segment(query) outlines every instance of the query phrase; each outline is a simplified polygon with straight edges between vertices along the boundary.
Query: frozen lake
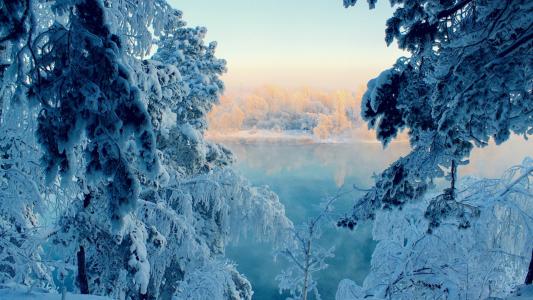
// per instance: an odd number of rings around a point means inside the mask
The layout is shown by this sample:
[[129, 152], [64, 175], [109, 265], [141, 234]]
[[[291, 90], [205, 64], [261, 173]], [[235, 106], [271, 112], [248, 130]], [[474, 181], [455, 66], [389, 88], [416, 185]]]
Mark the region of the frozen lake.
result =
[[[372, 174], [380, 172], [393, 161], [410, 150], [406, 143], [394, 143], [384, 151], [379, 143], [321, 144], [281, 140], [276, 142], [245, 142], [227, 141], [221, 142], [232, 150], [237, 159], [235, 168], [255, 185], [268, 185], [277, 194], [285, 207], [288, 216], [296, 225], [319, 212], [318, 204], [326, 197], [332, 195], [343, 185], [348, 186], [355, 185], [365, 188], [372, 184]], [[344, 278], [349, 278], [361, 284], [369, 270], [371, 255], [375, 246], [371, 236], [371, 224], [364, 224], [352, 232], [332, 226], [324, 234], [322, 244], [336, 246], [335, 258], [329, 260], [330, 267], [318, 274], [318, 287], [323, 299], [333, 299], [338, 282]], [[282, 264], [273, 262], [271, 246], [255, 242], [252, 236], [226, 249], [228, 256], [238, 264], [238, 270], [251, 281], [255, 292], [254, 299], [260, 300], [273, 299], [285, 299], [286, 295], [280, 295], [274, 278], [282, 268]], [[476, 150], [471, 159], [471, 164], [459, 171], [461, 175], [470, 174], [489, 177], [498, 177], [509, 166], [520, 162], [526, 155], [533, 156], [533, 144], [516, 138], [500, 147], [492, 146], [482, 150]], [[339, 211], [344, 212], [350, 208], [353, 199], [357, 194], [342, 200], [335, 206]]]

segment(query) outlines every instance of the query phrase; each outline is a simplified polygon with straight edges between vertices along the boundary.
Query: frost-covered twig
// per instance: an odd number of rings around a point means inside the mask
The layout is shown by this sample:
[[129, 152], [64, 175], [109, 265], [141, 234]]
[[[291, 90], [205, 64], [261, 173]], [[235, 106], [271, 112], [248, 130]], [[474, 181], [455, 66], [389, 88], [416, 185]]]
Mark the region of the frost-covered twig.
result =
[[317, 283], [313, 278], [313, 274], [327, 268], [326, 259], [333, 257], [334, 247], [325, 248], [319, 244], [322, 227], [324, 223], [332, 213], [334, 203], [343, 197], [357, 190], [355, 187], [344, 191], [340, 188], [334, 196], [326, 198], [321, 207], [321, 211], [315, 216], [292, 230], [292, 239], [284, 250], [277, 252], [276, 256], [280, 255], [286, 258], [290, 262], [289, 267], [276, 277], [279, 282], [280, 291], [287, 289], [294, 299], [304, 300], [308, 299], [308, 294], [312, 291], [317, 299], [321, 299], [317, 287]]
[[[443, 199], [444, 203], [460, 203], [461, 206], [450, 205], [448, 210], [433, 210], [437, 213], [445, 214], [438, 226], [434, 227], [431, 234], [427, 234], [428, 219], [420, 218], [435, 197], [429, 196], [420, 202], [407, 205], [400, 211], [386, 211], [378, 213], [374, 226], [374, 238], [379, 241], [373, 256], [371, 272], [362, 288], [351, 282], [350, 293], [363, 296], [371, 294], [380, 299], [394, 298], [411, 299], [427, 298], [436, 299], [440, 297], [455, 299], [498, 297], [508, 294], [512, 287], [521, 282], [530, 262], [533, 218], [531, 214], [531, 193], [532, 185], [524, 183], [524, 172], [530, 176], [532, 160], [526, 158], [521, 165], [509, 168], [500, 179], [478, 179], [470, 177], [463, 179], [455, 200]], [[467, 220], [470, 226], [457, 231], [457, 218]], [[467, 209], [478, 208], [480, 213], [475, 217], [466, 215]], [[345, 282], [339, 291], [343, 296], [347, 294]], [[426, 274], [417, 271], [426, 268], [433, 274]], [[336, 298], [354, 300], [359, 298]]]
[[517, 184], [521, 181], [533, 174], [533, 167], [531, 167], [529, 168], [524, 170], [523, 174], [521, 175], [508, 185], [503, 192], [501, 192], [500, 196], [504, 196], [506, 194]]

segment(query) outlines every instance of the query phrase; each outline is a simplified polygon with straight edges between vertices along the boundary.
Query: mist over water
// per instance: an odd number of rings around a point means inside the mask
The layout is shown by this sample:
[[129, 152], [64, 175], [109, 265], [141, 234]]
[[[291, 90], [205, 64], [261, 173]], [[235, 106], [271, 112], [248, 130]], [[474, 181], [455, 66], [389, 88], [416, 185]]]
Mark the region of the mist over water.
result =
[[[356, 185], [362, 188], [368, 188], [373, 183], [372, 175], [381, 171], [402, 155], [409, 153], [409, 144], [404, 142], [393, 143], [385, 149], [378, 143], [372, 142], [332, 143], [313, 143], [308, 140], [284, 139], [263, 141], [227, 140], [220, 141], [233, 152], [236, 158], [235, 169], [256, 185], [268, 185], [276, 193], [285, 207], [288, 216], [296, 225], [319, 213], [319, 203], [327, 197], [335, 194], [339, 187]], [[322, 244], [329, 246], [336, 245], [335, 258], [329, 260], [330, 267], [318, 274], [318, 287], [323, 299], [333, 299], [339, 281], [345, 278], [349, 278], [361, 284], [369, 271], [371, 256], [375, 246], [371, 233], [372, 224], [366, 223], [351, 232], [345, 229], [337, 229], [333, 224], [324, 230]], [[280, 295], [274, 278], [281, 271], [283, 264], [272, 260], [272, 245], [267, 245], [256, 242], [253, 236], [241, 239], [237, 245], [231, 245], [227, 249], [228, 256], [238, 264], [238, 269], [251, 281], [255, 291], [254, 298], [259, 300], [274, 299], [285, 299], [287, 295]], [[519, 163], [526, 156], [533, 156], [533, 143], [514, 136], [510, 141], [500, 146], [491, 145], [483, 149], [475, 149], [468, 165], [458, 169], [462, 176], [472, 175], [493, 178], [499, 177], [509, 166]], [[338, 201], [335, 207], [341, 213], [348, 212], [355, 198], [360, 194], [355, 193]]]
[[[319, 203], [329, 196], [333, 196], [342, 185], [349, 186], [353, 184], [367, 188], [371, 182], [371, 174], [385, 167], [408, 149], [408, 144], [397, 144], [384, 151], [379, 143], [337, 144], [321, 144], [298, 141], [280, 140], [276, 142], [231, 142], [226, 140], [222, 143], [232, 150], [237, 159], [235, 168], [256, 185], [268, 185], [278, 195], [285, 206], [287, 215], [296, 225], [319, 213]], [[322, 244], [336, 247], [335, 257], [329, 260], [330, 267], [318, 274], [319, 290], [324, 299], [333, 299], [339, 281], [344, 278], [350, 278], [361, 284], [369, 270], [371, 255], [376, 245], [371, 236], [371, 224], [364, 224], [352, 232], [348, 230], [335, 228], [332, 224], [324, 229]], [[254, 242], [252, 236], [244, 239], [236, 246], [232, 246], [227, 249], [228, 256], [237, 262], [239, 270], [249, 278], [254, 287], [254, 299], [285, 299], [287, 295], [280, 295], [274, 278], [282, 270], [282, 263], [272, 262], [272, 247]], [[340, 199], [334, 207], [340, 212], [346, 212], [350, 208], [353, 198], [358, 195], [354, 193], [347, 197]], [[373, 155], [378, 151], [382, 155]]]

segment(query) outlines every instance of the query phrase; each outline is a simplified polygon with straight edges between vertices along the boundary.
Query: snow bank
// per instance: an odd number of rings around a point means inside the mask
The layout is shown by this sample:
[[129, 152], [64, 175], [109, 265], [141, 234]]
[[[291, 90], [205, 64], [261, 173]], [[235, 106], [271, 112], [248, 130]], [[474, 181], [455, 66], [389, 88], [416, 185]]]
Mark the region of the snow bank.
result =
[[[0, 288], [0, 300], [62, 300], [62, 295], [55, 293], [49, 293], [45, 291], [41, 290], [30, 291], [29, 287], [19, 286], [9, 287]], [[66, 293], [64, 300], [112, 300], [111, 298], [99, 296], [91, 295], [85, 295]]]
[[206, 138], [216, 141], [246, 141], [253, 142], [262, 141], [260, 142], [266, 141], [270, 142], [277, 141], [281, 142], [290, 141], [294, 141], [312, 143], [314, 139], [313, 135], [307, 132], [298, 130], [285, 131], [263, 130], [242, 130], [238, 131], [227, 132], [223, 133], [214, 131], [207, 131]]
[[[226, 141], [251, 143], [256, 142], [278, 142], [280, 143], [293, 142], [313, 144], [339, 144], [362, 143], [370, 143], [375, 144], [380, 143], [375, 137], [374, 131], [369, 131], [362, 128], [355, 128], [338, 135], [333, 135], [322, 138], [304, 130], [281, 130], [255, 129], [232, 131], [223, 132], [219, 131], [207, 131], [205, 137], [209, 140], [217, 142], [222, 142]], [[392, 142], [398, 142], [403, 143], [407, 142], [407, 136], [403, 134]]]
[[504, 299], [507, 300], [533, 300], [533, 285], [524, 285], [520, 286], [513, 292], [511, 296], [508, 297]]

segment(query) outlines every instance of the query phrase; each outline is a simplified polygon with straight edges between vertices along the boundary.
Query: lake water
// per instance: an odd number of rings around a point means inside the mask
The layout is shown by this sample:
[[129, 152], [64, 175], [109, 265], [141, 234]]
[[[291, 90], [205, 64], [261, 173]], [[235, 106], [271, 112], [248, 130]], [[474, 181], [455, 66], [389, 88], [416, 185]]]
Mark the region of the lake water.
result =
[[[378, 173], [399, 157], [409, 152], [409, 146], [404, 143], [394, 143], [385, 150], [377, 143], [327, 144], [306, 143], [295, 141], [281, 141], [275, 142], [249, 142], [223, 141], [222, 143], [232, 150], [237, 159], [235, 168], [255, 185], [268, 185], [277, 194], [285, 207], [288, 216], [296, 225], [315, 215], [320, 211], [318, 204], [326, 197], [335, 194], [340, 186], [350, 186], [354, 184], [364, 188], [372, 185], [372, 173]], [[335, 257], [328, 261], [330, 266], [325, 270], [317, 274], [318, 287], [323, 299], [333, 299], [338, 282], [344, 278], [349, 278], [360, 284], [369, 272], [371, 256], [375, 245], [371, 235], [371, 224], [364, 224], [352, 232], [332, 226], [326, 229], [320, 242], [325, 245], [336, 245]], [[275, 277], [282, 270], [282, 263], [272, 261], [272, 247], [254, 241], [252, 236], [240, 241], [238, 245], [232, 245], [227, 248], [227, 256], [236, 262], [238, 270], [250, 280], [255, 291], [254, 298], [258, 300], [285, 299], [287, 294], [280, 295]], [[533, 156], [533, 143], [514, 138], [510, 142], [498, 147], [492, 145], [482, 150], [477, 150], [473, 153], [470, 166], [460, 168], [461, 175], [476, 175], [494, 178], [499, 177], [504, 170], [511, 165], [519, 163], [526, 155]], [[341, 212], [348, 211], [357, 193], [339, 201], [335, 206]]]

